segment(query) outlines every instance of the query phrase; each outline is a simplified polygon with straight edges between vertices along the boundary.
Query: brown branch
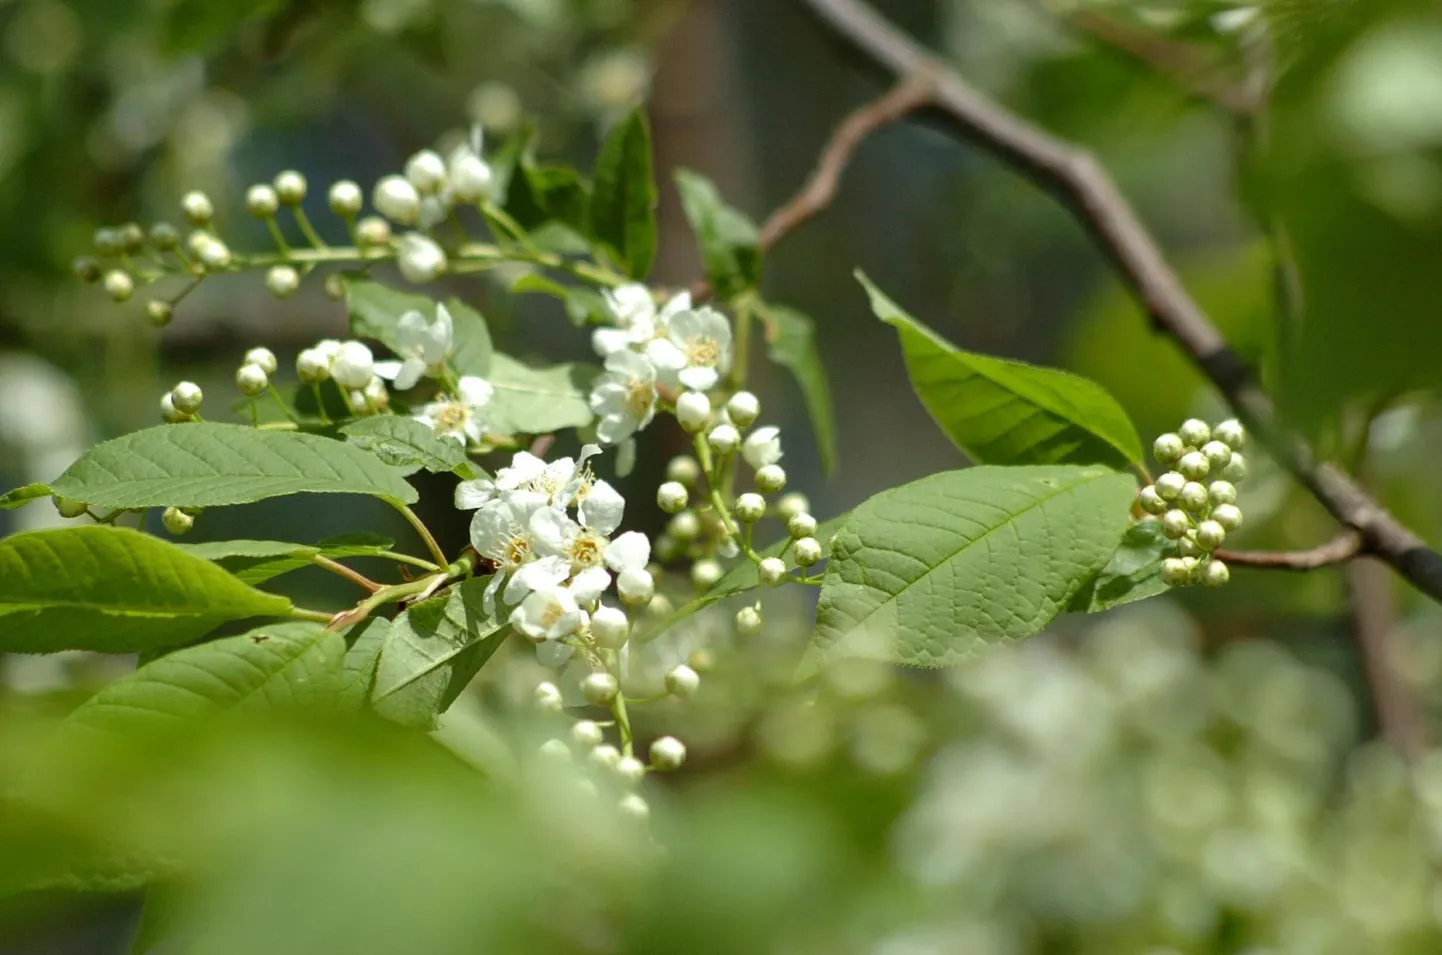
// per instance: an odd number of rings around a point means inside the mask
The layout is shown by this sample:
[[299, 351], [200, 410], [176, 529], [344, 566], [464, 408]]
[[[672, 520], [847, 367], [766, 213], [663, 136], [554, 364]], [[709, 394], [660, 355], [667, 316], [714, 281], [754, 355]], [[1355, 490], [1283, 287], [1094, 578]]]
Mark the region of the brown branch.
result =
[[1362, 551], [1387, 563], [1420, 591], [1442, 603], [1442, 558], [1372, 499], [1335, 465], [1317, 461], [1310, 447], [1281, 425], [1272, 402], [1253, 374], [1182, 285], [1153, 238], [1111, 178], [1090, 153], [1048, 133], [999, 106], [934, 59], [930, 53], [859, 0], [799, 0], [867, 60], [898, 77], [929, 74], [935, 84], [934, 106], [957, 132], [994, 153], [1058, 195], [1076, 214], [1145, 308], [1158, 331], [1171, 337], [1220, 391], [1259, 443], [1343, 525], [1359, 533]]
[[825, 146], [815, 169], [799, 192], [770, 216], [759, 230], [758, 248], [764, 255], [782, 238], [827, 208], [834, 200], [840, 180], [856, 149], [877, 130], [931, 104], [936, 86], [929, 70], [904, 75], [887, 94], [853, 112], [838, 126]]
[[1292, 551], [1239, 551], [1219, 550], [1214, 553], [1217, 559], [1230, 566], [1303, 572], [1316, 570], [1350, 561], [1359, 554], [1362, 542], [1361, 537], [1355, 530], [1348, 529], [1343, 531], [1330, 541], [1308, 550]]

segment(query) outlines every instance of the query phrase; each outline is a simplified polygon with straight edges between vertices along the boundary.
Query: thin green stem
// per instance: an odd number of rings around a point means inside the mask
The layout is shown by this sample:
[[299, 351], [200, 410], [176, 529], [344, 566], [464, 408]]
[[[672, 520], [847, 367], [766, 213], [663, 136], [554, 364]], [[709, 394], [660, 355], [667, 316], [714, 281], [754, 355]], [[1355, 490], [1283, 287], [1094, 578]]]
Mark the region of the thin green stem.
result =
[[291, 207], [295, 220], [302, 233], [315, 249], [320, 250], [328, 249], [328, 244], [319, 236], [301, 205], [296, 205]]
[[382, 585], [366, 577], [353, 569], [320, 554], [311, 556], [311, 562], [337, 575], [345, 578], [360, 586], [369, 592], [375, 593], [382, 589]]
[[281, 229], [275, 216], [271, 215], [265, 217], [267, 227], [278, 249], [282, 256], [289, 257], [292, 250]]
[[383, 551], [368, 556], [389, 559], [399, 563], [417, 567], [432, 572], [442, 569], [432, 562], [411, 555], [390, 551]]
[[730, 512], [717, 481], [717, 474], [721, 467], [712, 457], [709, 445], [701, 434], [694, 437], [693, 444], [707, 484], [710, 502], [716, 511], [727, 534], [753, 563], [759, 564], [762, 558], [750, 545], [749, 526], [744, 539], [738, 528], [738, 524]]
[[316, 401], [319, 415], [323, 424], [328, 426], [332, 423], [325, 406], [323, 395], [319, 382], [311, 382], [311, 388]]
[[623, 756], [634, 756], [634, 744], [632, 728], [629, 719], [624, 692], [618, 692], [610, 707], [616, 723], [622, 745]]
[[293, 608], [290, 615], [292, 619], [303, 620], [327, 624], [331, 623], [335, 615], [317, 611], [308, 610], [301, 608]]
[[444, 553], [429, 530], [411, 508], [406, 505], [396, 501], [391, 501], [392, 506], [396, 508], [416, 530], [427, 546], [438, 567], [445, 567], [450, 564]]
[[249, 397], [249, 403], [252, 425], [253, 428], [260, 428], [260, 415], [258, 402], [254, 396]]
[[409, 597], [432, 590], [445, 580], [446, 575], [444, 571], [400, 584], [383, 587], [367, 598], [358, 603], [352, 610], [327, 618], [332, 629], [338, 630], [348, 626], [352, 626], [368, 618], [376, 609], [390, 603], [397, 603]]
[[294, 424], [299, 425], [299, 419], [292, 411], [278, 391], [273, 383], [268, 385], [268, 391], [276, 403], [289, 421]]

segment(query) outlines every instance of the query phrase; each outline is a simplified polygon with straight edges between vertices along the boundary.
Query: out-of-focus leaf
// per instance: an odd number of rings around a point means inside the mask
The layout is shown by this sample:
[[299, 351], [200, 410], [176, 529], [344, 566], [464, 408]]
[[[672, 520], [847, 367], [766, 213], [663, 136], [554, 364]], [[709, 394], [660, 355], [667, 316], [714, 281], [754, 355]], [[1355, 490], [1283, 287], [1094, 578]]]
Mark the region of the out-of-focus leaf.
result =
[[489, 380], [495, 390], [489, 409], [489, 427], [497, 433], [543, 434], [567, 428], [585, 427], [594, 419], [588, 400], [592, 384], [601, 371], [594, 366], [572, 363], [543, 367], [531, 367], [498, 352], [494, 357]]
[[724, 202], [714, 184], [703, 175], [683, 168], [674, 174], [684, 211], [694, 233], [704, 261], [708, 278], [720, 300], [725, 301], [744, 289], [753, 287], [759, 282], [761, 263], [756, 225], [746, 216]]
[[644, 112], [639, 108], [617, 122], [603, 143], [597, 159], [590, 211], [590, 235], [608, 251], [629, 276], [640, 279], [649, 273], [655, 255], [657, 240], [656, 210], [657, 192], [652, 170], [651, 136]]
[[51, 496], [51, 489], [46, 485], [38, 483], [34, 483], [13, 489], [0, 496], [0, 509], [11, 509], [19, 507], [34, 500]]
[[[352, 274], [346, 277], [345, 285], [352, 332], [358, 337], [378, 339], [394, 351], [397, 346], [395, 330], [401, 316], [415, 310], [428, 319], [434, 318], [436, 301], [427, 296], [394, 289], [364, 275]], [[453, 297], [444, 301], [453, 323], [453, 344], [448, 363], [455, 374], [485, 377], [490, 369], [493, 349], [488, 329], [483, 317], [460, 299]]]
[[838, 463], [835, 411], [826, 372], [816, 347], [814, 323], [809, 316], [788, 307], [766, 303], [758, 307], [765, 327], [769, 358], [791, 371], [799, 386], [811, 420], [815, 439], [825, 474], [835, 473]]

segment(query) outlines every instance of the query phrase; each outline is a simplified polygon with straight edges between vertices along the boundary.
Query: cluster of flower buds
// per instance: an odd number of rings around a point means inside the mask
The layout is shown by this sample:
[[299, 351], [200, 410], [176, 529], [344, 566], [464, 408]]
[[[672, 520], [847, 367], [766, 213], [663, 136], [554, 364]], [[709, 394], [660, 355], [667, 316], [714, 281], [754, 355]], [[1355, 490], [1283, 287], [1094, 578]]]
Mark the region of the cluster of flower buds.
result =
[[1237, 420], [1225, 420], [1213, 428], [1200, 419], [1190, 419], [1175, 433], [1162, 434], [1154, 444], [1154, 457], [1164, 466], [1172, 468], [1138, 493], [1138, 504], [1145, 512], [1160, 517], [1162, 534], [1175, 543], [1176, 553], [1163, 561], [1162, 580], [1172, 587], [1199, 583], [1212, 587], [1221, 587], [1229, 581], [1229, 568], [1214, 555], [1229, 534], [1242, 526], [1243, 516], [1236, 504], [1236, 486], [1248, 472], [1241, 450], [1245, 443], [1245, 431]]

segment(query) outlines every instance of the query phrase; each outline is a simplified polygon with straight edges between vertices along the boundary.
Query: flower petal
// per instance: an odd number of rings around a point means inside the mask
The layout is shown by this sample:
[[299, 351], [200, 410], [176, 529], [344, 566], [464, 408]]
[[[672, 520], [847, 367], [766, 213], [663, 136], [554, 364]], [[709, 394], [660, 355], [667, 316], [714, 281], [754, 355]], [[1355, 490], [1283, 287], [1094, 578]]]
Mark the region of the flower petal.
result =
[[646, 535], [640, 532], [632, 531], [619, 536], [606, 547], [604, 559], [607, 566], [619, 573], [629, 570], [643, 570], [650, 559], [651, 545]]
[[579, 516], [582, 525], [601, 534], [609, 536], [620, 524], [624, 513], [625, 499], [605, 480], [597, 480], [579, 506]]

